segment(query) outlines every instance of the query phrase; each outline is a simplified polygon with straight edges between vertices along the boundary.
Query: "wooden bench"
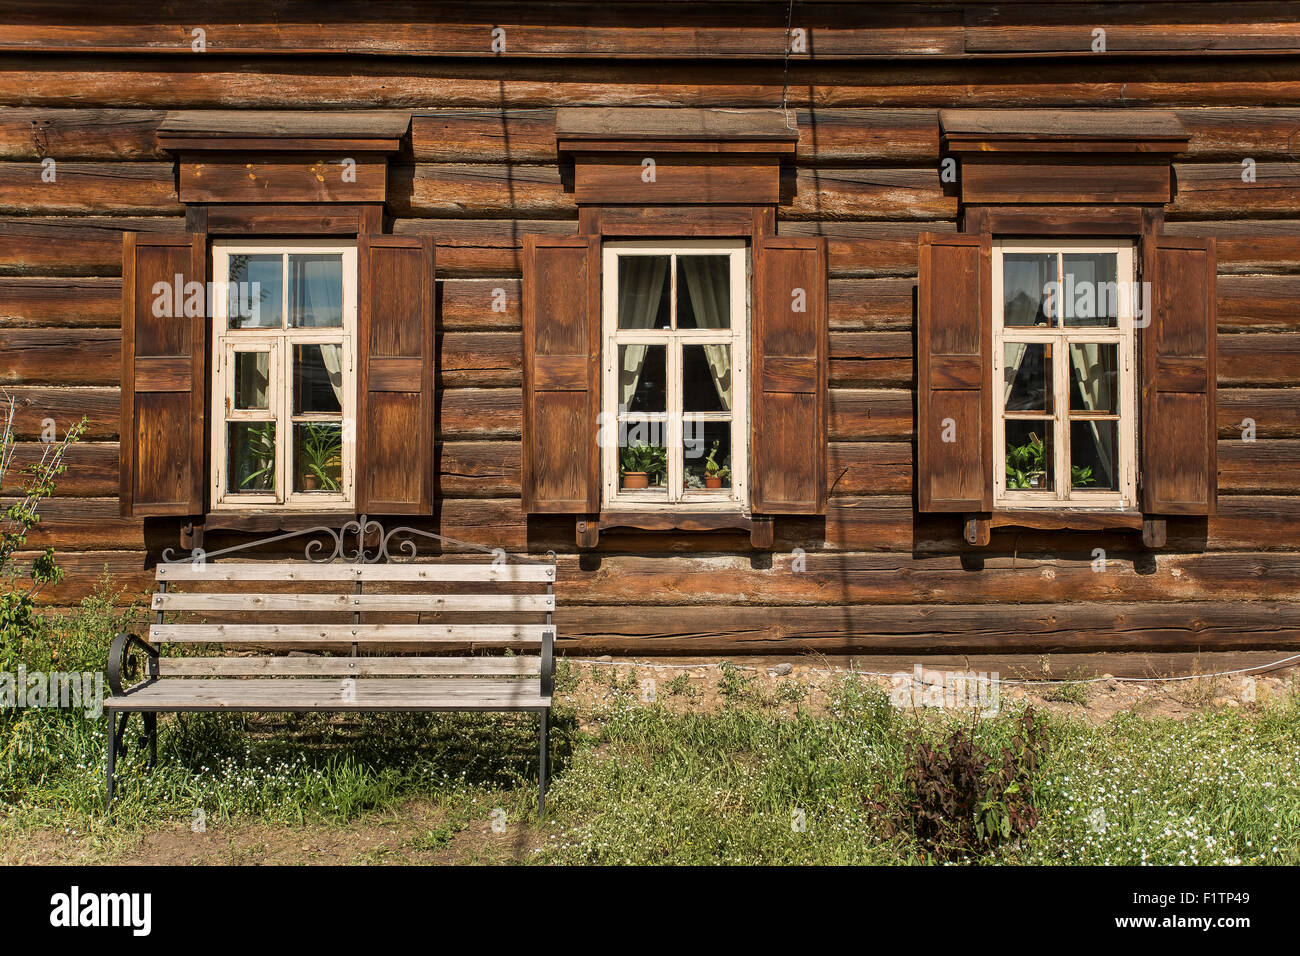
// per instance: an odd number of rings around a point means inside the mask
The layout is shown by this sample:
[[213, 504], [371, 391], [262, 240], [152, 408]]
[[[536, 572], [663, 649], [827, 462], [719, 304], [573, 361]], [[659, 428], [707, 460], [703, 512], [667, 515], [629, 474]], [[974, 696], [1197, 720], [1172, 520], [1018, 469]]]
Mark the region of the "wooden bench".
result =
[[[165, 712], [228, 711], [302, 712], [307, 711], [533, 711], [539, 715], [538, 812], [544, 814], [548, 749], [548, 723], [554, 678], [554, 562], [471, 564], [426, 563], [328, 564], [297, 561], [252, 563], [177, 562], [159, 565], [151, 608], [157, 616], [146, 641], [133, 634], [118, 634], [111, 647], [108, 665], [107, 805], [111, 811], [117, 755], [124, 749], [129, 715], [141, 713], [151, 768], [156, 760], [157, 714]], [[219, 652], [179, 658], [158, 653], [168, 643]], [[204, 623], [166, 623], [168, 613], [190, 612], [203, 617]], [[225, 653], [230, 647], [252, 650], [252, 656]], [[428, 657], [427, 647], [451, 652]], [[490, 656], [472, 654], [481, 648], [498, 652]], [[124, 688], [123, 677], [143, 681]]]

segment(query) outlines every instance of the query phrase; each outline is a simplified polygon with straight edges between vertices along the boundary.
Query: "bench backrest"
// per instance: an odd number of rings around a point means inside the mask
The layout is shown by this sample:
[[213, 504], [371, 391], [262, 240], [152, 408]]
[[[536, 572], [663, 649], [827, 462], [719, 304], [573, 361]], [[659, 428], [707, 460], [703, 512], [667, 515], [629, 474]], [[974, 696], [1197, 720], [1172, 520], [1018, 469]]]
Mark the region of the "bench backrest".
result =
[[[554, 659], [555, 564], [548, 562], [509, 564], [392, 563], [374, 564], [270, 562], [177, 562], [157, 566], [159, 589], [151, 599], [157, 617], [148, 634], [151, 645], [186, 644], [201, 652], [211, 644], [223, 652], [218, 656], [160, 657], [159, 676], [239, 677], [243, 676], [322, 677], [475, 676], [540, 680], [542, 693], [551, 694]], [[225, 649], [255, 650], [255, 656], [227, 656]], [[495, 652], [487, 655], [473, 654], [481, 648]], [[285, 654], [306, 649], [312, 654]]]

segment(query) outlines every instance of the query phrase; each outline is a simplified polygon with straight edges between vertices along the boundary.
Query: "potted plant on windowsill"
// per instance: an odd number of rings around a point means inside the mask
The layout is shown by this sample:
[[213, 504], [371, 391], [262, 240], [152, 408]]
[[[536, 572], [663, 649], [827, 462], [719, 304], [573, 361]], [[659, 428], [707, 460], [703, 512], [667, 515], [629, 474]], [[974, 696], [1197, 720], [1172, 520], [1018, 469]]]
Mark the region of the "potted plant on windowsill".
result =
[[648, 488], [656, 478], [666, 472], [666, 448], [649, 445], [643, 442], [637, 442], [624, 448], [620, 456], [620, 466], [621, 486], [623, 490], [632, 490]]
[[1044, 463], [1044, 445], [1035, 432], [1029, 432], [1029, 442], [1009, 449], [1006, 456], [1006, 481], [1008, 490], [1042, 490], [1046, 483], [1046, 469]]
[[[1044, 462], [1045, 446], [1034, 432], [1029, 432], [1029, 443], [1010, 448], [1006, 457], [1006, 487], [1011, 490], [1043, 490], [1046, 486], [1046, 470]], [[1085, 487], [1095, 483], [1092, 466], [1076, 466], [1071, 467], [1071, 483], [1073, 487]]]
[[240, 482], [239, 488], [240, 492], [256, 492], [273, 491], [275, 483], [275, 466], [276, 448], [273, 423], [259, 423], [250, 426], [247, 433], [247, 444], [238, 450], [237, 455], [242, 466], [240, 470], [244, 476]]
[[716, 460], [720, 445], [720, 441], [714, 441], [705, 460], [705, 487], [712, 489], [721, 489], [730, 477], [730, 471], [728, 466], [719, 464]]
[[303, 426], [303, 438], [301, 447], [302, 461], [301, 481], [303, 490], [336, 492], [340, 489], [342, 438], [340, 429], [331, 425], [310, 423]]

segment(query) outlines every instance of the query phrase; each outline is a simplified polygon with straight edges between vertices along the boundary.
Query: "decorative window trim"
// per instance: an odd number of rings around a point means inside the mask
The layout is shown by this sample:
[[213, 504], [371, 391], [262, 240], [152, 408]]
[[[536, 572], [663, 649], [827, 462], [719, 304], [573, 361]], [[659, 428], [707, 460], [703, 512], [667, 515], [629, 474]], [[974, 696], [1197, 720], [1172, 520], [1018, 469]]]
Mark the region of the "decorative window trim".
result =
[[[357, 332], [357, 246], [332, 240], [255, 240], [231, 241], [215, 240], [212, 247], [213, 275], [223, 277], [213, 281], [213, 315], [210, 323], [213, 361], [209, 432], [211, 463], [209, 482], [211, 509], [216, 512], [271, 508], [288, 511], [344, 511], [354, 507], [356, 498]], [[285, 254], [337, 251], [343, 256], [342, 327], [335, 329], [285, 327], [279, 330], [228, 330], [227, 321], [229, 255], [272, 251]], [[291, 452], [293, 420], [291, 388], [287, 379], [294, 344], [339, 343], [342, 347], [342, 489], [339, 493], [293, 492]], [[227, 446], [227, 422], [243, 419], [276, 422], [276, 491], [272, 494], [231, 494], [226, 492]], [[275, 397], [270, 413], [250, 416], [225, 408], [233, 386], [233, 354], [249, 345], [264, 345], [271, 351], [269, 392]], [[287, 316], [288, 281], [281, 290], [286, 299], [283, 314]]]
[[[1131, 297], [1119, 295], [1117, 328], [1084, 327], [1046, 331], [1005, 327], [1002, 258], [1006, 251], [1033, 253], [1096, 252], [1117, 254], [1119, 282], [1136, 280], [1136, 247], [1130, 242], [1061, 239], [1053, 241], [1003, 239], [993, 241], [992, 296], [993, 311], [992, 370], [992, 444], [995, 512], [1019, 509], [1082, 509], [1131, 511], [1137, 508], [1137, 364], [1134, 317]], [[1069, 474], [1068, 436], [1070, 431], [1068, 360], [1068, 345], [1079, 342], [1117, 344], [1120, 361], [1120, 395], [1118, 405], [1119, 489], [1113, 493], [1070, 490], [1064, 476]], [[1055, 498], [1048, 498], [1045, 493], [1009, 490], [1006, 486], [1005, 415], [1000, 398], [1005, 367], [1004, 343], [1008, 341], [1061, 345], [1053, 359], [1053, 389], [1054, 471], [1058, 478]]]
[[[670, 343], [667, 357], [669, 388], [666, 412], [662, 413], [669, 464], [668, 500], [656, 495], [619, 492], [619, 447], [601, 442], [602, 509], [614, 511], [744, 511], [748, 509], [749, 418], [748, 413], [749, 373], [748, 369], [750, 273], [747, 245], [741, 240], [692, 241], [687, 239], [606, 242], [602, 247], [601, 341], [602, 355], [601, 421], [617, 429], [617, 356], [619, 344]], [[666, 252], [696, 254], [727, 254], [730, 259], [730, 277], [734, 293], [731, 297], [730, 330], [652, 330], [643, 332], [617, 329], [618, 259], [620, 254], [651, 255]], [[732, 489], [719, 495], [696, 491], [686, 496], [678, 481], [675, 450], [682, 446], [684, 412], [673, 409], [680, 404], [680, 371], [677, 358], [681, 351], [671, 343], [728, 344], [731, 349], [733, 407], [729, 416], [732, 428]], [[670, 269], [672, 289], [676, 296], [676, 269]], [[645, 416], [658, 422], [660, 412]]]

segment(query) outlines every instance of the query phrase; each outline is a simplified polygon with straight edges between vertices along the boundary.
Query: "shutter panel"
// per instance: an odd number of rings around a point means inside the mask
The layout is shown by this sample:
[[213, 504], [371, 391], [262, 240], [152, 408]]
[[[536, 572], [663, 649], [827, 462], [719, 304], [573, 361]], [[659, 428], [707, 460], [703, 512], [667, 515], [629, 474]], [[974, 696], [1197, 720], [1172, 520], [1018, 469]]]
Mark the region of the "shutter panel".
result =
[[522, 481], [524, 510], [533, 513], [594, 513], [599, 510], [600, 494], [597, 428], [600, 358], [600, 237], [525, 236], [523, 284], [524, 365]]
[[428, 514], [432, 513], [434, 454], [433, 397], [434, 375], [434, 238], [362, 234], [358, 236], [358, 361], [357, 510], [380, 514]]
[[1214, 515], [1217, 495], [1216, 412], [1216, 253], [1213, 239], [1156, 236], [1153, 249], [1147, 252], [1147, 278], [1151, 282], [1153, 309], [1150, 325], [1141, 330], [1143, 376], [1142, 389], [1143, 460], [1141, 465], [1143, 510], [1151, 514]]
[[826, 247], [824, 238], [767, 236], [755, 239], [754, 255], [750, 463], [752, 512], [766, 514], [811, 514], [825, 511], [827, 438], [826, 418], [828, 337]]
[[917, 473], [919, 508], [924, 512], [990, 512], [993, 494], [990, 382], [992, 364], [991, 235], [924, 234], [920, 242], [918, 301], [918, 368]]
[[205, 480], [205, 366], [207, 311], [206, 234], [149, 235], [124, 233], [120, 457], [120, 503], [122, 516], [202, 515]]

